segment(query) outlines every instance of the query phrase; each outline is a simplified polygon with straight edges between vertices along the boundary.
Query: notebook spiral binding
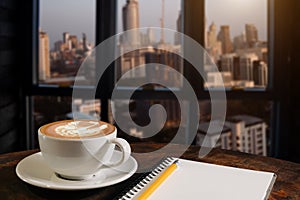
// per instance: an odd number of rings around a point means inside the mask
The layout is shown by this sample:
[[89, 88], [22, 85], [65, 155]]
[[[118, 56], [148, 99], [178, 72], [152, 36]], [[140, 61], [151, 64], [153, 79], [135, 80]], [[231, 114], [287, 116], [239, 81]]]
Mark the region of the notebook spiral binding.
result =
[[166, 157], [161, 163], [152, 170], [152, 172], [143, 178], [124, 194], [119, 198], [117, 199], [122, 200], [129, 200], [131, 199], [145, 187], [149, 183], [156, 177], [161, 173], [169, 166], [177, 160], [177, 158], [171, 157]]

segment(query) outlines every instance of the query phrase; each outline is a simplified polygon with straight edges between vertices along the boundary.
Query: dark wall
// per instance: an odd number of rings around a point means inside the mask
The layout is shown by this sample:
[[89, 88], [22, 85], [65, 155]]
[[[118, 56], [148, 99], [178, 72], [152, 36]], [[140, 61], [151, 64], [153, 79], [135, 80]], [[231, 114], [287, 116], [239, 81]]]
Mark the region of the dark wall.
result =
[[0, 153], [18, 150], [20, 147], [19, 134], [20, 110], [20, 89], [19, 74], [20, 68], [17, 62], [18, 54], [18, 38], [21, 35], [17, 33], [18, 25], [18, 11], [17, 7], [16, 0], [0, 0]]
[[275, 24], [274, 37], [275, 41], [274, 45], [274, 85], [276, 97], [275, 106], [275, 121], [273, 126], [275, 135], [273, 142], [276, 157], [296, 162], [300, 162], [300, 104], [300, 43], [300, 0], [287, 0], [283, 1], [279, 0], [275, 0]]
[[291, 113], [292, 118], [291, 123], [292, 133], [291, 137], [289, 141], [290, 151], [294, 153], [291, 154], [290, 160], [295, 161], [300, 163], [300, 11], [300, 0], [293, 0], [293, 6], [292, 29], [291, 27], [292, 36], [291, 38], [292, 42], [291, 65], [292, 65], [291, 84], [292, 89], [291, 92]]

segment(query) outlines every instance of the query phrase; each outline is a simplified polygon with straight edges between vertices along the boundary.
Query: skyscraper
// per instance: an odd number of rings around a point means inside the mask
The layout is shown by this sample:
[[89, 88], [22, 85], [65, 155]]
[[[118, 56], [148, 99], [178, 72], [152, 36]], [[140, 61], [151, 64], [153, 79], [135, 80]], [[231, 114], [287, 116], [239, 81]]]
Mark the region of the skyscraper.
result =
[[[139, 26], [139, 5], [138, 0], [127, 0], [126, 4], [123, 7], [122, 14], [123, 26], [123, 30], [128, 32], [123, 33], [120, 37], [120, 43], [119, 48], [121, 55], [120, 63], [118, 66], [117, 74], [118, 78], [123, 74], [129, 70], [129, 74], [127, 78], [131, 79], [134, 78], [144, 77], [146, 73], [138, 73], [141, 71], [135, 71], [134, 69], [135, 67], [145, 63], [144, 60], [144, 55], [138, 50], [136, 48], [146, 44], [149, 43], [149, 38], [146, 39], [147, 34], [145, 35], [138, 30]], [[122, 52], [126, 51], [130, 51], [134, 49], [134, 51], [123, 54]]]
[[254, 24], [247, 24], [245, 25], [246, 35], [246, 40], [249, 48], [250, 47], [254, 47], [255, 44], [258, 40], [258, 33], [257, 29]]
[[251, 53], [253, 54], [246, 54], [241, 56], [240, 59], [240, 68], [241, 80], [244, 80], [253, 81], [253, 62], [259, 59], [258, 58], [255, 54]]
[[260, 86], [266, 86], [268, 81], [268, 68], [266, 63], [262, 61], [254, 61], [253, 64], [253, 77], [255, 85]]
[[71, 45], [71, 49], [77, 49], [78, 47], [78, 40], [76, 35], [70, 35], [69, 37], [69, 41]]
[[239, 35], [235, 37], [234, 38], [234, 42], [233, 40], [234, 45], [234, 49], [236, 50], [241, 49], [245, 49], [247, 47], [246, 40], [246, 36], [244, 32]]
[[[181, 85], [181, 79], [178, 73], [174, 73], [174, 72], [167, 69], [161, 70], [156, 70], [158, 69], [160, 64], [163, 64], [172, 68], [178, 71], [182, 71], [181, 66], [182, 68], [182, 61], [181, 57], [176, 54], [166, 51], [162, 50], [160, 51], [146, 52], [145, 55], [145, 60], [146, 64], [153, 63], [153, 66], [149, 67], [149, 65], [146, 69], [146, 76], [149, 82], [154, 82], [158, 80], [164, 81], [168, 85], [172, 87], [180, 87]], [[161, 63], [159, 64], [154, 64], [156, 63]]]
[[209, 27], [209, 29], [207, 33], [207, 46], [210, 47], [214, 46], [217, 41], [217, 37], [216, 32], [217, 29], [215, 24], [213, 21], [212, 23]]
[[[123, 30], [125, 31], [139, 28], [139, 7], [138, 0], [127, 0], [127, 2], [125, 6], [123, 8]], [[138, 46], [140, 43], [140, 34], [138, 30], [133, 30], [125, 35], [123, 36], [125, 37], [124, 39], [127, 44], [131, 46]]]
[[64, 32], [63, 35], [63, 43], [65, 43], [66, 44], [69, 40], [69, 36], [70, 36], [68, 32]]
[[87, 43], [87, 41], [86, 34], [84, 33], [82, 33], [82, 41], [83, 51], [85, 52], [89, 51], [90, 48], [89, 47]]
[[162, 0], [162, 4], [161, 9], [162, 13], [161, 11], [161, 18], [160, 20], [161, 24], [161, 28], [160, 26], [161, 30], [161, 34], [160, 43], [163, 44], [165, 43], [164, 27], [164, 10], [165, 4], [164, 0]]
[[[176, 23], [176, 25], [177, 31], [181, 33], [183, 32], [182, 25], [182, 15], [180, 10], [179, 13]], [[181, 40], [182, 39], [180, 35], [180, 34], [175, 33], [175, 39], [174, 37], [175, 43], [174, 41], [175, 45], [180, 45], [182, 43]]]
[[220, 40], [222, 44], [222, 52], [223, 54], [230, 53], [233, 51], [233, 47], [232, 42], [230, 36], [230, 27], [227, 25], [222, 25], [220, 31], [218, 35], [218, 40]]
[[238, 56], [237, 55], [233, 53], [231, 54], [223, 54], [221, 57], [221, 64], [220, 68], [222, 72], [232, 72], [230, 73], [234, 74], [234, 57]]
[[50, 78], [50, 63], [49, 44], [49, 38], [47, 33], [45, 32], [40, 31], [39, 34], [39, 79], [40, 81], [44, 81]]
[[70, 39], [70, 34], [68, 32], [64, 32], [63, 35], [64, 50], [71, 50], [72, 49], [72, 45]]
[[150, 26], [147, 30], [147, 36], [149, 40], [149, 45], [153, 45], [155, 42], [155, 36], [154, 31]]
[[233, 56], [233, 79], [236, 80], [241, 80], [241, 73], [240, 64], [240, 60], [239, 56], [235, 56], [234, 58]]
[[207, 36], [206, 40], [207, 44], [206, 45], [206, 49], [211, 57], [212, 57], [215, 62], [217, 62], [219, 60], [220, 56], [222, 53], [222, 44], [219, 40], [218, 42], [216, 33], [217, 29], [216, 26], [213, 21], [213, 23], [209, 26], [209, 30], [207, 31], [206, 38]]

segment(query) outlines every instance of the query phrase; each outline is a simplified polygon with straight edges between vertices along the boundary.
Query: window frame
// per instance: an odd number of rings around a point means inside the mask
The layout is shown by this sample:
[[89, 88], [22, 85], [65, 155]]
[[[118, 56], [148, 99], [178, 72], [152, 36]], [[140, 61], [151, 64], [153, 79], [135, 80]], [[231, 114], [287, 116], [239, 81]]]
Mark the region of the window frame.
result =
[[[33, 25], [32, 36], [32, 52], [31, 56], [32, 73], [27, 78], [26, 83], [30, 95], [44, 95], [71, 96], [73, 87], [63, 87], [48, 85], [39, 85], [37, 77], [38, 73], [38, 40], [39, 18], [39, 0], [32, 0], [32, 7], [33, 15], [31, 20]], [[192, 38], [203, 46], [205, 39], [205, 26], [204, 22], [205, 16], [205, 0], [183, 0], [183, 15], [184, 13], [183, 21], [184, 33]], [[270, 61], [270, 65], [268, 68], [269, 82], [266, 90], [251, 91], [239, 90], [232, 90], [226, 91], [227, 97], [235, 99], [244, 94], [248, 99], [252, 97], [255, 99], [261, 98], [268, 99], [273, 99], [274, 90], [273, 85], [274, 80], [273, 69], [273, 56], [274, 38], [272, 33], [274, 29], [274, 22], [272, 9], [274, 6], [274, 0], [268, 0], [268, 34], [268, 56]], [[108, 2], [104, 0], [95, 0], [96, 4], [96, 23], [95, 27], [96, 33], [96, 45], [99, 44], [106, 39], [116, 34], [116, 13], [117, 0], [113, 0]], [[203, 85], [203, 79], [198, 79], [194, 80], [192, 78], [190, 83], [194, 86], [199, 86], [195, 88], [199, 100], [204, 100], [209, 98], [208, 92]], [[111, 93], [114, 83], [114, 67], [109, 67], [113, 69], [109, 73], [110, 75], [105, 82], [104, 82]], [[147, 91], [146, 92], [158, 97], [162, 95], [170, 93], [170, 92], [162, 90]], [[189, 78], [193, 77], [192, 72], [186, 67], [189, 63], [184, 63], [184, 76]], [[104, 94], [99, 93], [95, 96], [98, 98], [109, 98]], [[89, 88], [84, 88], [84, 90], [89, 90]], [[194, 26], [193, 24], [198, 24], [198, 26]], [[114, 21], [115, 23], [108, 23]], [[136, 96], [139, 98], [140, 94]], [[142, 91], [138, 91], [139, 94]]]
[[[31, 22], [30, 26], [26, 27], [25, 36], [31, 39], [26, 42], [26, 48], [31, 47], [30, 51], [26, 50], [24, 59], [26, 64], [31, 70], [24, 70], [25, 76], [23, 82], [25, 83], [23, 87], [25, 102], [24, 108], [26, 113], [31, 113], [33, 106], [33, 102], [32, 97], [36, 95], [59, 96], [72, 96], [72, 87], [68, 88], [62, 87], [40, 86], [37, 81], [38, 59], [38, 41], [39, 19], [39, 0], [31, 0], [29, 4], [22, 3], [27, 9], [23, 14], [25, 20]], [[272, 119], [270, 123], [271, 130], [275, 130], [276, 123], [278, 123], [278, 108], [277, 103], [279, 99], [276, 86], [274, 83], [278, 78], [279, 75], [274, 73], [274, 71], [280, 71], [274, 68], [279, 66], [274, 64], [275, 55], [274, 51], [275, 43], [275, 32], [274, 9], [275, 0], [268, 0], [268, 56], [269, 60], [268, 73], [268, 85], [265, 91], [238, 91], [234, 90], [226, 91], [227, 100], [236, 99], [268, 100], [275, 103], [272, 113]], [[183, 0], [182, 6], [183, 14], [184, 34], [190, 36], [200, 44], [204, 46], [205, 28], [205, 0]], [[96, 23], [95, 27], [96, 33], [96, 45], [99, 44], [107, 38], [116, 34], [117, 6], [117, 0], [95, 0], [96, 4]], [[110, 95], [113, 89], [115, 72], [114, 67], [110, 67], [108, 72], [111, 76], [105, 76], [105, 84], [106, 91], [102, 92], [97, 92], [96, 98], [101, 100], [101, 119], [108, 122], [108, 110]], [[185, 77], [188, 77], [196, 92], [198, 101], [210, 99], [209, 92], [204, 89], [203, 79], [193, 79], [193, 72], [187, 67], [189, 64], [185, 62], [183, 68]], [[133, 99], [174, 99], [174, 95], [170, 91], [156, 90], [145, 90], [141, 91], [136, 91]], [[271, 148], [269, 155], [276, 154], [274, 149], [278, 149], [278, 134], [271, 133]], [[26, 129], [28, 134], [33, 131], [33, 115], [27, 114]], [[26, 138], [28, 148], [32, 148], [32, 138]], [[88, 91], [88, 88], [83, 89]], [[113, 21], [116, 23], [111, 23]]]

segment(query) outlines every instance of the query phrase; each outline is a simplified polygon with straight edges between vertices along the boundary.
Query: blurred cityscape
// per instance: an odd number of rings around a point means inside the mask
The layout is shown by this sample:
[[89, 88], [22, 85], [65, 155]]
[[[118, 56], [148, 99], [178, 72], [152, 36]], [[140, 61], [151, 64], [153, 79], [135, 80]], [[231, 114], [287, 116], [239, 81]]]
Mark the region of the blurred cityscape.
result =
[[207, 74], [207, 81], [205, 84], [206, 87], [219, 87], [224, 83], [225, 88], [240, 89], [246, 88], [265, 89], [267, 85], [268, 81], [268, 45], [267, 41], [261, 41], [258, 37], [258, 31], [254, 24], [245, 24], [245, 31], [238, 36], [234, 36], [233, 41], [231, 38], [230, 29], [230, 25], [221, 25], [221, 26], [217, 35], [217, 26], [213, 23], [209, 25], [206, 35], [205, 46], [208, 53], [216, 64], [221, 75], [213, 70], [209, 65], [205, 65], [205, 70]]
[[[128, 32], [122, 33], [119, 39], [118, 48], [121, 57], [116, 64], [116, 80], [118, 80], [122, 77], [123, 80], [121, 86], [119, 83], [118, 87], [129, 87], [133, 84], [138, 85], [141, 80], [145, 80], [149, 83], [154, 82], [153, 84], [149, 84], [143, 89], [161, 87], [161, 86], [154, 84], [159, 80], [172, 87], [180, 87], [182, 83], [180, 76], [167, 69], [161, 70], [160, 65], [165, 65], [183, 74], [183, 63], [182, 58], [175, 53], [181, 52], [181, 43], [180, 38], [176, 38], [177, 35], [173, 33], [172, 37], [175, 42], [166, 42], [164, 29], [164, 0], [162, 2], [160, 22], [160, 26], [162, 30], [155, 29], [150, 27], [144, 30], [145, 32], [136, 29], [141, 28], [139, 21], [140, 21], [139, 10], [139, 1], [135, 0], [128, 0], [122, 9], [123, 31], [130, 31]], [[181, 30], [181, 14], [179, 14], [177, 21], [177, 30]], [[138, 66], [142, 66], [151, 63], [152, 65], [142, 69], [143, 70], [134, 70]], [[128, 72], [125, 76], [121, 76]]]
[[67, 32], [62, 33], [62, 40], [54, 42], [54, 48], [50, 50], [49, 38], [48, 34], [40, 29], [39, 34], [39, 73], [38, 75], [40, 84], [54, 84], [64, 86], [71, 86], [75, 80], [75, 76], [83, 83], [88, 83], [92, 84], [94, 79], [95, 71], [95, 64], [86, 65], [91, 68], [86, 70], [81, 74], [77, 74], [79, 68], [83, 61], [90, 53], [93, 47], [94, 46], [87, 41], [86, 33], [82, 33], [82, 38], [80, 39], [75, 35], [71, 35]]
[[[115, 70], [115, 81], [122, 79], [122, 83], [117, 85], [119, 89], [133, 87], [143, 80], [150, 82], [157, 80], [161, 80], [175, 88], [181, 89], [182, 85], [181, 77], [167, 69], [162, 71], [158, 70], [161, 64], [165, 65], [183, 74], [183, 60], [176, 54], [182, 51], [182, 38], [175, 34], [172, 40], [167, 42], [166, 36], [163, 30], [158, 33], [151, 27], [146, 29], [142, 32], [133, 30], [140, 27], [139, 0], [127, 0], [122, 7], [122, 23], [123, 31], [132, 30], [128, 33], [120, 34], [117, 49], [122, 56], [116, 61]], [[205, 81], [205, 88], [219, 88], [223, 83], [226, 89], [266, 89], [268, 80], [268, 42], [259, 40], [257, 27], [251, 23], [244, 24], [246, 30], [232, 39], [229, 25], [222, 25], [218, 28], [214, 22], [205, 28], [205, 47], [212, 60], [202, 64], [206, 73]], [[260, 101], [255, 102], [244, 100], [234, 100], [228, 101], [226, 124], [222, 128], [220, 139], [213, 130], [208, 130], [208, 122], [210, 121], [211, 107], [210, 100], [205, 101], [199, 101], [200, 117], [198, 132], [193, 144], [216, 147], [263, 155], [267, 155], [268, 137], [269, 133], [268, 124], [270, 120], [272, 102]], [[54, 41], [54, 48], [50, 49], [49, 35], [41, 29], [39, 33], [39, 84], [51, 84], [63, 86], [71, 86], [82, 62], [91, 52], [93, 45], [83, 32], [81, 39], [67, 32], [61, 33], [62, 40]], [[167, 112], [167, 120], [160, 132], [154, 137], [143, 139], [143, 132], [135, 127], [127, 127], [128, 133], [120, 131], [120, 135], [130, 141], [147, 141], [170, 142], [178, 130], [181, 120], [187, 125], [188, 107], [188, 102], [184, 103], [184, 107], [180, 108], [177, 100], [131, 100], [128, 106], [121, 100], [110, 101], [112, 107], [109, 111], [110, 122], [115, 123], [111, 114], [114, 110], [116, 117], [121, 117], [124, 122], [121, 126], [126, 126], [127, 120], [132, 120], [140, 126], [146, 125], [151, 121], [147, 114], [151, 105], [158, 104], [164, 106]], [[72, 99], [67, 97], [35, 97], [35, 119], [36, 127], [53, 120], [72, 118], [71, 107]], [[99, 115], [101, 111], [100, 101], [77, 99], [73, 101], [76, 112], [85, 117]], [[84, 74], [78, 74], [79, 79], [86, 84], [95, 82], [95, 63], [91, 63], [91, 68], [86, 70]], [[162, 6], [160, 12], [152, 15], [158, 19], [160, 28], [164, 28], [165, 20], [165, 13], [164, 0], [162, 0]], [[178, 11], [179, 15], [175, 17], [178, 32], [183, 32], [183, 22], [182, 12]], [[140, 85], [144, 90], [162, 88], [161, 84], [154, 84]], [[51, 109], [47, 109], [51, 104], [64, 107], [56, 112]], [[136, 66], [141, 66], [149, 63], [154, 64], [141, 70], [135, 70]], [[177, 143], [186, 143], [188, 130]], [[132, 119], [124, 118], [123, 114], [129, 108]], [[159, 127], [162, 122], [158, 114], [155, 122]], [[221, 126], [218, 121], [212, 121], [215, 127]], [[203, 143], [204, 136], [209, 138], [209, 142]], [[213, 69], [212, 65], [217, 65], [219, 72]], [[97, 105], [96, 111], [93, 105]], [[183, 111], [183, 118], [180, 117]]]

